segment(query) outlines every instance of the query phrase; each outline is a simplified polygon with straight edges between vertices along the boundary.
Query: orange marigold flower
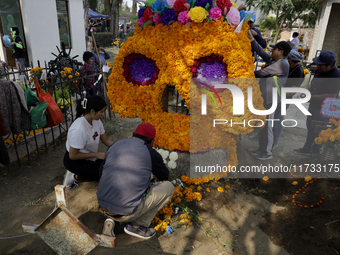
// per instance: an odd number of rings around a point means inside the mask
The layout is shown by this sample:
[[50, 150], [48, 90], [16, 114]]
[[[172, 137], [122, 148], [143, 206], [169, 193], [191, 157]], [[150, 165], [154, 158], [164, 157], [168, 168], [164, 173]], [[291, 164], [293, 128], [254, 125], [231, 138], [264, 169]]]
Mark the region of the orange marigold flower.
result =
[[226, 184], [225, 189], [230, 189], [230, 187], [231, 186], [227, 185]]
[[218, 187], [217, 190], [222, 193], [223, 191], [224, 193], [224, 189], [222, 187]]
[[176, 203], [180, 203], [181, 202], [181, 198], [177, 198], [173, 201]]
[[207, 190], [205, 191], [210, 192], [210, 189], [208, 188], [205, 189]]

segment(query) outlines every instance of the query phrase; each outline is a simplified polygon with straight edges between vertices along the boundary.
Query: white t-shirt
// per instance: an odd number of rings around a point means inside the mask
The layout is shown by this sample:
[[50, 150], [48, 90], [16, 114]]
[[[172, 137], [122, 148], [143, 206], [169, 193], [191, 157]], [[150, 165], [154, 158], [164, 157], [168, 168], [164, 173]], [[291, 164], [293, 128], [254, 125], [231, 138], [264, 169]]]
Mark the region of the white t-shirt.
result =
[[[67, 136], [66, 148], [69, 152], [71, 146], [76, 149], [80, 149], [79, 152], [84, 153], [97, 153], [100, 139], [101, 135], [105, 133], [105, 131], [101, 120], [93, 120], [91, 125], [83, 116], [76, 119], [72, 124], [69, 129]], [[90, 158], [86, 160], [93, 160], [94, 162], [95, 158]]]
[[298, 50], [298, 47], [299, 41], [298, 37], [296, 37], [292, 39], [291, 43], [295, 45], [291, 47], [293, 48], [292, 49]]

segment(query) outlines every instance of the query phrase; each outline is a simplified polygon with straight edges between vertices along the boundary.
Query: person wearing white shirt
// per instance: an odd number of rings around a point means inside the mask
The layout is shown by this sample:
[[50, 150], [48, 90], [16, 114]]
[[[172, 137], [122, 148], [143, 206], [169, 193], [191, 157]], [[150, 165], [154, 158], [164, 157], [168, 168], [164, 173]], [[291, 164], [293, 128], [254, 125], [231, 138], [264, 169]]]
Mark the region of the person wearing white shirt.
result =
[[294, 32], [292, 36], [293, 36], [293, 39], [290, 41], [289, 42], [292, 47], [292, 50], [294, 50], [298, 51], [299, 37], [298, 39], [299, 34], [298, 32]]
[[70, 127], [67, 135], [66, 150], [64, 157], [64, 165], [67, 170], [63, 184], [69, 189], [78, 184], [78, 181], [82, 180], [91, 181], [99, 181], [100, 177], [99, 169], [101, 166], [106, 156], [106, 152], [98, 152], [99, 141], [101, 141], [108, 147], [114, 143], [106, 134], [102, 123], [100, 119], [103, 117], [106, 109], [106, 104], [105, 100], [98, 96], [91, 96], [78, 101], [76, 119]]

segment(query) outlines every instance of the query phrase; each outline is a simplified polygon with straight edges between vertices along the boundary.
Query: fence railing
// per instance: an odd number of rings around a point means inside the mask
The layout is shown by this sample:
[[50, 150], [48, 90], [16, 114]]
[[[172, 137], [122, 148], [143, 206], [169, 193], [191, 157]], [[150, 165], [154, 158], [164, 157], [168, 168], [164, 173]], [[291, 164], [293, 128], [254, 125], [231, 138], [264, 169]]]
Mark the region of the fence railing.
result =
[[[90, 79], [98, 80], [98, 76], [103, 75], [102, 79], [107, 79], [107, 74], [98, 69], [93, 70], [93, 74], [89, 75], [81, 70], [82, 64], [71, 59], [61, 60], [56, 63], [54, 62], [44, 63], [45, 67], [39, 69], [40, 77], [33, 77], [38, 78], [40, 86], [46, 93], [50, 93], [61, 110], [64, 116], [64, 121], [55, 127], [47, 128], [43, 128], [40, 130], [33, 130], [29, 132], [22, 131], [21, 133], [15, 134], [12, 132], [3, 136], [12, 164], [15, 160], [21, 168], [21, 162], [26, 161], [31, 162], [32, 157], [39, 157], [41, 152], [46, 151], [51, 147], [62, 144], [63, 134], [67, 134], [69, 127], [75, 119], [75, 107], [78, 100], [83, 99], [85, 95], [92, 92], [87, 86], [87, 80]], [[27, 85], [32, 91], [36, 91], [35, 85], [31, 78], [35, 72], [32, 72], [33, 68], [33, 62], [30, 67], [26, 67], [25, 70], [14, 70], [12, 66], [6, 66], [0, 75], [0, 79], [17, 82], [24, 89]], [[65, 67], [73, 69], [70, 75]], [[38, 61], [36, 66], [40, 67], [40, 62]], [[107, 119], [107, 114], [103, 117]], [[97, 86], [101, 85], [98, 82]], [[108, 115], [111, 119], [111, 114]], [[105, 95], [100, 95], [104, 97]]]

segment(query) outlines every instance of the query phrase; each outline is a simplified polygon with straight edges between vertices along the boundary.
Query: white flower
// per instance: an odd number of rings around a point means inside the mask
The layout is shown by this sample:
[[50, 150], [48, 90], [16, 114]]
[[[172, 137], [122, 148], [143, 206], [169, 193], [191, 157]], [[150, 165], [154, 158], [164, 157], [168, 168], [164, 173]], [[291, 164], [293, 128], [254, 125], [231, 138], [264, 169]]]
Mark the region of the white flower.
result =
[[178, 177], [176, 180], [179, 184], [179, 187], [184, 187], [183, 183], [182, 182]]
[[165, 159], [163, 159], [163, 163], [166, 164], [167, 164], [167, 160]]
[[158, 149], [157, 152], [161, 155], [163, 154], [161, 153], [165, 150], [161, 149]]
[[175, 161], [178, 159], [178, 153], [176, 152], [171, 152], [169, 156], [170, 160]]
[[175, 169], [177, 166], [176, 162], [171, 160], [168, 162], [168, 167], [171, 169]]
[[178, 181], [174, 180], [172, 181], [173, 185], [176, 185], [178, 183], [176, 182]]
[[178, 214], [179, 208], [180, 207], [176, 207], [175, 210], [175, 214]]
[[167, 159], [167, 158], [169, 155], [169, 151], [165, 150], [161, 153], [161, 157], [162, 155], [163, 159]]

